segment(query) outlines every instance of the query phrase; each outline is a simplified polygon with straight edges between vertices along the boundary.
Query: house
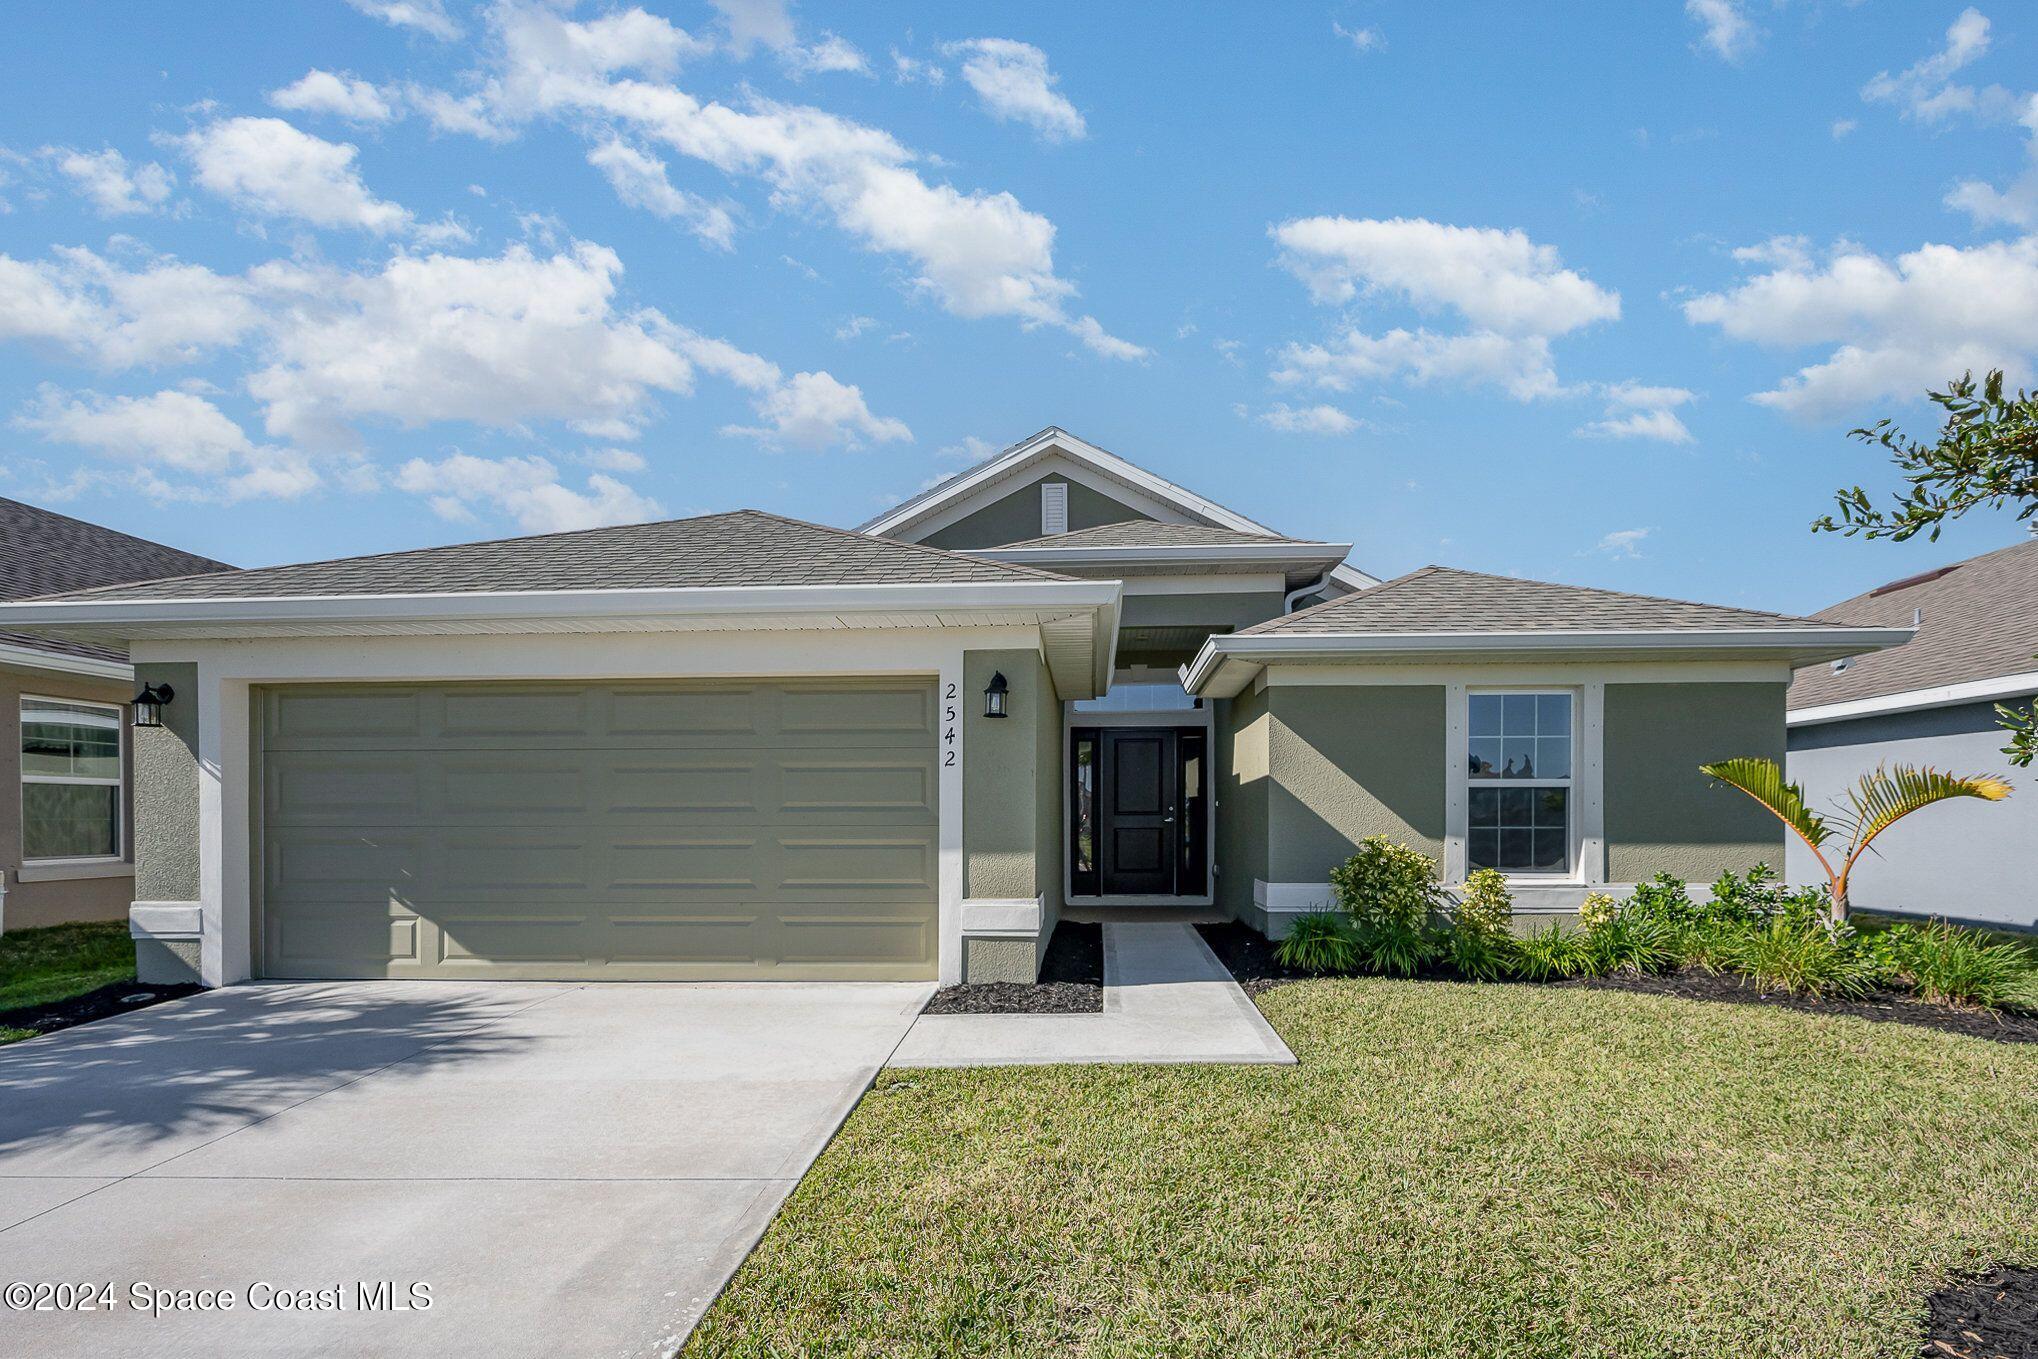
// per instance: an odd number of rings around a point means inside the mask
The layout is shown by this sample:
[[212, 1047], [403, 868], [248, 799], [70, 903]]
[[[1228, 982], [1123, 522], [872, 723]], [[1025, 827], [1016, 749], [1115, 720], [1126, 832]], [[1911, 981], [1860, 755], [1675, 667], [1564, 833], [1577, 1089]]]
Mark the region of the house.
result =
[[[2026, 929], [2038, 926], [2038, 798], [2004, 756], [2008, 736], [1999, 725], [1996, 704], [2028, 705], [2038, 693], [2038, 538], [1887, 584], [1817, 615], [1916, 628], [1915, 639], [1897, 649], [1844, 658], [1797, 673], [1789, 694], [1789, 774], [1817, 808], [1828, 805], [1864, 774], [1884, 764], [1928, 765], [1959, 774], [2004, 773], [2023, 788], [2003, 804], [1958, 801], [1905, 820], [1883, 835], [1854, 873], [1850, 897], [1863, 910]], [[1824, 881], [1809, 852], [1793, 842], [1788, 868], [1795, 881]]]
[[1789, 669], [1900, 642], [1908, 628], [1868, 628], [1429, 568], [1383, 584], [1344, 561], [1350, 544], [1290, 538], [1051, 427], [850, 532], [751, 511], [240, 572], [0, 605], [0, 624], [133, 648], [138, 679], [176, 689], [159, 727], [138, 731], [137, 777], [165, 832], [144, 841], [131, 919], [146, 976], [310, 977], [1030, 979], [1065, 904], [1215, 905], [1274, 932], [1327, 897], [1328, 871], [1377, 831], [1439, 853], [1455, 878], [1481, 864], [1507, 869], [1527, 910], [1570, 911], [1591, 888], [1671, 871], [1698, 882], [1782, 853], [1780, 832], [1739, 793], [1708, 787], [1696, 765], [1734, 754], [1782, 755]]
[[[124, 919], [134, 895], [128, 702], [135, 690], [124, 647], [0, 630], [0, 818], [0, 931], [78, 921]], [[0, 600], [109, 584], [230, 569], [226, 564], [0, 497]]]

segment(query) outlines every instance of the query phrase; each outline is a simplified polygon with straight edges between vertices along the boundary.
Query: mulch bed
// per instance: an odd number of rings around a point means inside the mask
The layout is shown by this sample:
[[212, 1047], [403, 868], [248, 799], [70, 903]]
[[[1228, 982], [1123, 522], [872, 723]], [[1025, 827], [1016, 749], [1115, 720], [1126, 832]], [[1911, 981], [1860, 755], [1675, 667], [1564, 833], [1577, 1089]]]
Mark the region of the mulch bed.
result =
[[[1740, 978], [1688, 969], [1665, 975], [1620, 974], [1539, 984], [1607, 989], [1727, 1003], [1778, 1006], [1815, 1014], [1844, 1015], [1875, 1021], [1906, 1024], [2007, 1043], [2038, 1043], [2038, 1016], [2001, 1013], [1929, 1003], [1902, 992], [1877, 991], [1859, 999], [1818, 999], [1762, 990]], [[1228, 922], [1197, 926], [1207, 944], [1251, 995], [1317, 975], [1281, 965], [1274, 956], [1275, 945], [1245, 924]], [[1537, 985], [1520, 981], [1500, 984]]]
[[1969, 1277], [1956, 1279], [1927, 1298], [1929, 1316], [1926, 1339], [1918, 1353], [1941, 1359], [2038, 1359], [2038, 1269], [1998, 1266]]
[[982, 983], [958, 985], [938, 990], [923, 1012], [927, 1014], [1060, 1014], [1099, 1013], [1104, 1009], [1102, 925], [1060, 921], [1044, 958], [1039, 983], [1030, 985], [1018, 983]]
[[64, 1000], [0, 1011], [0, 1029], [30, 1030], [40, 1035], [124, 1013], [197, 993], [205, 988], [196, 984], [154, 985], [130, 980], [114, 983]]

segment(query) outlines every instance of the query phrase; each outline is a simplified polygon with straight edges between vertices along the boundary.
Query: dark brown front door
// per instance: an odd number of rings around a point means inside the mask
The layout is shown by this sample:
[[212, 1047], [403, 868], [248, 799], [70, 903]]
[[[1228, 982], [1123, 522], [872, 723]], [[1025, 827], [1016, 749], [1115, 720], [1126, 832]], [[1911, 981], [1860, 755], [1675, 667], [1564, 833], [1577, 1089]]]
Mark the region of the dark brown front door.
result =
[[1171, 730], [1104, 728], [1101, 733], [1098, 841], [1101, 894], [1108, 895], [1175, 895], [1181, 847], [1178, 788], [1177, 734]]

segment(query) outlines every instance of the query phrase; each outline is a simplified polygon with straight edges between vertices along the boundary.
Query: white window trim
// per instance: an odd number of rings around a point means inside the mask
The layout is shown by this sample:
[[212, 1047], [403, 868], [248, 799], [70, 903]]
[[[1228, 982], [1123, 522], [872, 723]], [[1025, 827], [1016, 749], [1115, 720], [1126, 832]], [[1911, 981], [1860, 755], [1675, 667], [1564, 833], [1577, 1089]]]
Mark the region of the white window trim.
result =
[[[117, 744], [117, 776], [111, 780], [81, 776], [32, 774], [23, 770], [18, 773], [18, 785], [39, 784], [115, 787], [116, 847], [109, 855], [29, 857], [26, 853], [26, 799], [18, 796], [20, 823], [18, 827], [23, 851], [22, 868], [46, 870], [126, 863], [130, 831], [127, 786], [129, 742], [125, 708], [119, 704], [41, 694], [21, 693], [17, 704], [17, 736], [18, 740], [29, 704], [48, 703], [103, 710], [113, 715]], [[48, 875], [40, 874], [29, 878], [35, 880]]]
[[[1509, 872], [1506, 881], [1526, 887], [1597, 884], [1604, 881], [1604, 681], [1579, 683], [1498, 683], [1471, 685], [1458, 681], [1446, 685], [1446, 826], [1443, 869], [1446, 882], [1463, 883], [1468, 871], [1469, 774], [1469, 698], [1472, 694], [1567, 693], [1573, 697], [1572, 768], [1568, 831], [1569, 872]], [[1480, 780], [1482, 786], [1539, 786], [1541, 780], [1524, 783]]]

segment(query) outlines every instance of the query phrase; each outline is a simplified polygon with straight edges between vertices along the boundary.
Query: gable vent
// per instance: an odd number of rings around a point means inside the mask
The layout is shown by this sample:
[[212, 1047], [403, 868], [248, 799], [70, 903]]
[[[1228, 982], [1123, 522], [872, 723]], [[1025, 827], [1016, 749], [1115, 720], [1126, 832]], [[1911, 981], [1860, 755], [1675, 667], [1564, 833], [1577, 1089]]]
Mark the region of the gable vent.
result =
[[1069, 488], [1065, 482], [1043, 483], [1040, 489], [1041, 499], [1041, 526], [1040, 531], [1043, 536], [1061, 534], [1068, 531], [1067, 497]]

